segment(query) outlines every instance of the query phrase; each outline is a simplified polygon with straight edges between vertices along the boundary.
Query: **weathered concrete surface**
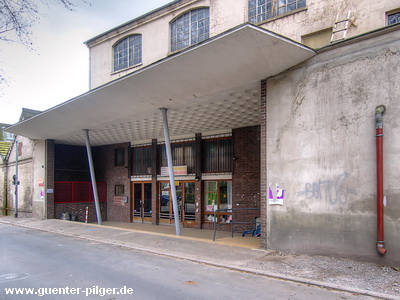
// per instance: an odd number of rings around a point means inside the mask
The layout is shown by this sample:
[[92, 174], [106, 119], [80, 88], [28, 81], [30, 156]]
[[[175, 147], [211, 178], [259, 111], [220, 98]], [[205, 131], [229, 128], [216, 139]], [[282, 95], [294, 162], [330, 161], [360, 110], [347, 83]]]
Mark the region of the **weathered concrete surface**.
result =
[[[35, 141], [18, 135], [18, 178], [20, 183], [18, 187], [18, 215], [22, 217], [27, 216], [33, 216], [37, 218], [43, 219], [45, 214], [45, 209], [44, 205], [45, 201], [45, 150], [45, 141]], [[16, 153], [15, 144], [13, 144], [7, 164], [8, 171], [5, 179], [7, 182], [7, 202], [8, 214], [15, 214], [15, 185], [12, 184], [13, 176], [16, 172]]]
[[[400, 83], [397, 79], [400, 67], [400, 53], [399, 30], [391, 32], [323, 52], [296, 68], [268, 80], [267, 85], [267, 183], [280, 184], [285, 190], [284, 206], [268, 205], [268, 246], [272, 249], [282, 249], [296, 252], [325, 254], [338, 253], [391, 265], [400, 265], [400, 239], [400, 208], [399, 189], [400, 164], [398, 159], [400, 152], [399, 134], [400, 128], [399, 113]], [[385, 211], [385, 234], [387, 253], [383, 258], [376, 252], [376, 190], [375, 107], [382, 104], [388, 108], [384, 118], [384, 189], [387, 200]]]
[[359, 0], [306, 0], [307, 5], [305, 9], [297, 13], [265, 22], [261, 26], [297, 41], [302, 42], [302, 36], [328, 29], [332, 29], [335, 23], [338, 12], [340, 15], [340, 20], [344, 20], [350, 10], [351, 12], [351, 20], [347, 34], [347, 37], [351, 37], [379, 28], [384, 27], [387, 23], [387, 19], [386, 12], [394, 10], [399, 8], [399, 2], [388, 0], [379, 1]]

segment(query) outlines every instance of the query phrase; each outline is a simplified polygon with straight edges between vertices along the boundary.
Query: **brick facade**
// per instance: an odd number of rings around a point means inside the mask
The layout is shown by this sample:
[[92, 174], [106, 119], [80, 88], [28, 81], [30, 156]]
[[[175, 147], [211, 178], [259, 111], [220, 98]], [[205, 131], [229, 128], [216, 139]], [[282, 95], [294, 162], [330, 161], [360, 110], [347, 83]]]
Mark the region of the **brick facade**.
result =
[[[239, 128], [233, 130], [234, 148], [234, 170], [232, 178], [232, 185], [233, 193], [232, 198], [233, 208], [238, 209], [253, 209], [251, 210], [239, 210], [234, 213], [234, 220], [241, 223], [254, 222], [256, 217], [260, 217], [260, 174], [261, 170], [260, 165], [260, 126], [254, 126], [252, 127]], [[236, 232], [242, 232], [242, 231], [254, 228], [254, 224], [239, 224], [234, 227]]]
[[[133, 203], [129, 167], [130, 143], [119, 144], [96, 147], [92, 150], [96, 176], [96, 181], [107, 182], [107, 202], [100, 202], [103, 221], [132, 222]], [[234, 208], [260, 208], [260, 174], [261, 170], [260, 155], [260, 134], [261, 130], [260, 126], [233, 129], [234, 170], [232, 174], [232, 199]], [[62, 145], [55, 145], [55, 175], [56, 181], [90, 181], [90, 175], [88, 171], [86, 149], [82, 147]], [[213, 229], [213, 222], [204, 222], [203, 213], [203, 182], [201, 178], [201, 153], [197, 153], [196, 161], [195, 201], [196, 205], [195, 222], [194, 228]], [[96, 214], [94, 203], [56, 203], [53, 207], [52, 217], [59, 218], [64, 211], [78, 215], [78, 221], [84, 220], [86, 206], [89, 206], [89, 222], [96, 222]], [[158, 156], [155, 152], [153, 156], [154, 163], [152, 167], [152, 225], [159, 225], [159, 205], [160, 197], [159, 185], [156, 172], [157, 167], [156, 162]], [[260, 216], [259, 210], [244, 210], [235, 213], [235, 222], [253, 222], [255, 218]], [[119, 166], [115, 166], [115, 149], [124, 148], [125, 164]], [[236, 224], [234, 230], [240, 232], [255, 227], [251, 224]], [[124, 195], [115, 196], [115, 185], [124, 185]], [[231, 231], [231, 224], [218, 224], [218, 230]], [[201, 152], [201, 134], [196, 135], [197, 150]], [[152, 140], [153, 152], [157, 147], [157, 140]]]
[[[132, 202], [130, 181], [129, 174], [129, 155], [130, 143], [124, 143], [122, 144], [118, 144], [96, 147], [94, 149], [93, 154], [95, 169], [97, 180], [102, 181], [107, 183], [107, 218], [104, 220], [118, 222], [132, 222]], [[115, 166], [115, 149], [124, 148], [124, 164], [120, 166]], [[120, 196], [115, 196], [115, 185], [124, 185], [124, 195]]]
[[[86, 207], [88, 207], [88, 223], [97, 223], [97, 215], [94, 202], [88, 203], [90, 202], [83, 202], [81, 203], [56, 203], [55, 208], [55, 218], [60, 219], [63, 213], [68, 213], [77, 217], [76, 221], [81, 222], [85, 222]], [[100, 208], [102, 220], [105, 221], [107, 220], [107, 203], [103, 202], [100, 202]]]
[[[234, 220], [240, 224], [234, 225], [234, 232], [242, 232], [246, 230], [255, 228], [254, 222], [256, 217], [260, 217], [260, 175], [261, 171], [260, 154], [261, 147], [260, 146], [261, 139], [260, 134], [261, 130], [260, 126], [247, 127], [234, 129], [232, 133], [234, 144], [233, 148], [234, 154], [234, 168], [232, 176], [232, 200], [233, 208], [238, 209], [234, 214]], [[231, 231], [231, 224], [217, 224], [217, 230], [222, 231]], [[207, 229], [213, 229], [213, 222], [206, 222], [202, 224], [202, 228]], [[202, 200], [202, 193], [199, 195]], [[252, 210], [244, 210], [251, 208]]]
[[261, 248], [267, 249], [267, 153], [267, 119], [266, 121], [267, 103], [266, 101], [267, 97], [266, 80], [262, 80], [261, 83], [260, 111], [260, 161], [261, 168], [260, 181], [261, 179], [260, 191], [261, 195], [260, 196], [261, 220]]

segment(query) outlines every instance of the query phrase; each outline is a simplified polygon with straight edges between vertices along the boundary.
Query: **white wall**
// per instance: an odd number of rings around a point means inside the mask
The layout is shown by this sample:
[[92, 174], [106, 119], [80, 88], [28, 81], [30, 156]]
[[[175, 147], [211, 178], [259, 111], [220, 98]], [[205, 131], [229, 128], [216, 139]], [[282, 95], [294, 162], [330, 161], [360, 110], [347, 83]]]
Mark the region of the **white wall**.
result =
[[[127, 30], [123, 28], [107, 35], [107, 39], [100, 39], [100, 43], [95, 42], [90, 47], [90, 58], [91, 56], [90, 68], [91, 88], [94, 88], [107, 82], [113, 80], [166, 57], [170, 54], [170, 31], [169, 26], [170, 22], [183, 13], [192, 9], [202, 7], [210, 7], [210, 37], [214, 36], [233, 27], [245, 22], [247, 18], [247, 11], [243, 8], [247, 7], [247, 0], [236, 0], [234, 7], [231, 0], [221, 0], [217, 1], [207, 0], [199, 0], [197, 1], [184, 1], [184, 5], [179, 6], [178, 8], [170, 7], [159, 13], [133, 26]], [[134, 67], [121, 71], [113, 73], [112, 68], [113, 61], [112, 56], [112, 46], [123, 37], [132, 34], [142, 34], [142, 46], [143, 60], [140, 66]]]
[[[97, 87], [105, 83], [118, 78], [161, 59], [169, 55], [169, 23], [179, 15], [191, 9], [204, 6], [210, 7], [210, 37], [214, 36], [238, 25], [248, 21], [248, 0], [202, 0], [182, 1], [179, 7], [171, 6], [145, 18], [130, 26], [122, 27], [100, 38], [93, 42], [89, 43], [91, 60], [90, 67], [91, 88]], [[333, 27], [338, 12], [346, 14], [351, 9], [353, 25], [348, 30], [348, 37], [357, 35], [386, 26], [386, 12], [400, 7], [400, 1], [385, 0], [379, 1], [361, 0], [357, 1], [343, 0], [307, 0], [307, 8], [298, 12], [264, 22], [258, 25], [285, 36], [298, 42], [302, 42], [302, 36]], [[131, 34], [142, 34], [143, 63], [141, 65], [113, 73], [112, 68], [112, 46], [123, 37]]]

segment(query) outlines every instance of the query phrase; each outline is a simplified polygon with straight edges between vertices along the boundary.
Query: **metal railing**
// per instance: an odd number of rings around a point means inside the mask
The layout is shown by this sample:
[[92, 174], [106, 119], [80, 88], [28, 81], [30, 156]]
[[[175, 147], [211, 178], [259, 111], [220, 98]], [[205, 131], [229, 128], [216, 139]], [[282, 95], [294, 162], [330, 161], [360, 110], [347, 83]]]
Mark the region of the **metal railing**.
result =
[[[234, 225], [237, 224], [254, 224], [255, 227], [256, 225], [256, 219], [257, 217], [254, 217], [254, 220], [246, 222], [242, 221], [235, 221], [235, 212], [239, 211], [243, 211], [256, 210], [260, 211], [260, 208], [230, 208], [232, 209], [227, 209], [213, 210], [214, 217], [213, 220], [213, 241], [215, 241], [216, 237], [216, 231], [217, 225], [225, 225], [228, 223], [217, 223], [217, 213], [224, 212], [226, 212], [232, 216], [232, 220], [230, 220], [231, 230], [231, 237], [233, 238], [234, 229]], [[258, 218], [260, 214], [258, 212], [258, 216]]]

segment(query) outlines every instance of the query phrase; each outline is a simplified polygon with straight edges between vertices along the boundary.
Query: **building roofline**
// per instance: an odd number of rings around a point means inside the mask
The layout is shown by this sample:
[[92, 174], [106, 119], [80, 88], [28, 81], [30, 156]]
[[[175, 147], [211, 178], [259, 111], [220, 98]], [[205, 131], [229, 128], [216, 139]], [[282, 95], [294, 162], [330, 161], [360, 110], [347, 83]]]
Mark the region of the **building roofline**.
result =
[[182, 0], [174, 0], [166, 4], [148, 12], [135, 18], [115, 27], [104, 32], [84, 42], [84, 43], [87, 47], [88, 45], [96, 40], [109, 34], [132, 23], [136, 22], [164, 9], [178, 3], [184, 1]]
[[345, 39], [316, 49], [315, 50], [317, 54], [325, 52], [336, 48], [341, 47], [358, 42], [369, 39], [373, 37], [385, 34], [399, 30], [400, 30], [400, 23], [395, 23], [397, 24], [390, 25], [383, 27], [370, 31]]

